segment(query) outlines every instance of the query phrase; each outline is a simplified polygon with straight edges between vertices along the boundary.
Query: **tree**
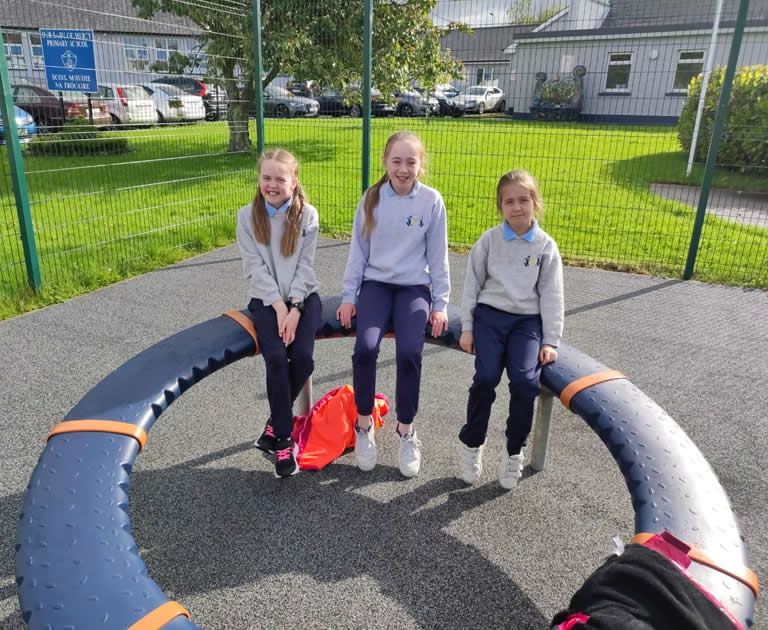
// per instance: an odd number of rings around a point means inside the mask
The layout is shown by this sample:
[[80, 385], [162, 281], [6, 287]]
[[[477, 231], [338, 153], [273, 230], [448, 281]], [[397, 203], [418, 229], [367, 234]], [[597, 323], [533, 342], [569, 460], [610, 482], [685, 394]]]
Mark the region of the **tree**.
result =
[[[262, 52], [265, 87], [278, 75], [291, 75], [298, 79], [312, 79], [323, 85], [341, 87], [361, 83], [363, 62], [363, 3], [346, 0], [262, 0]], [[451, 23], [444, 27], [436, 27], [428, 16], [438, 0], [374, 0], [373, 51], [373, 83], [384, 93], [401, 89], [413, 81], [430, 90], [437, 82], [461, 77], [463, 65], [440, 48], [440, 38], [454, 30], [469, 31], [468, 27], [459, 23]], [[224, 4], [214, 10], [209, 3], [183, 2], [176, 0], [131, 0], [140, 17], [149, 19], [162, 12], [189, 19], [201, 28], [195, 35], [205, 50], [210, 78], [218, 81], [223, 85], [230, 103], [228, 114], [230, 152], [248, 150], [250, 143], [247, 121], [249, 104], [253, 101], [253, 68], [251, 2], [247, 0], [244, 8], [237, 11]]]
[[542, 7], [535, 11], [533, 5], [533, 0], [516, 0], [506, 13], [506, 21], [510, 24], [540, 24], [551, 18], [563, 9], [564, 5], [559, 3], [546, 7]]

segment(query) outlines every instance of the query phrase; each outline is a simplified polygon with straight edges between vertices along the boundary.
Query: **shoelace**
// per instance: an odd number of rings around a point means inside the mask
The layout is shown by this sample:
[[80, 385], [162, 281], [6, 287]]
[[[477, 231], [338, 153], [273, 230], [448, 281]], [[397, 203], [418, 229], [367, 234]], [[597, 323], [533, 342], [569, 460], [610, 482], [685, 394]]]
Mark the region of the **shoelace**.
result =
[[274, 438], [276, 436], [273, 429], [271, 425], [267, 425], [265, 432], [266, 436]]
[[410, 433], [404, 436], [400, 436], [404, 443], [407, 448], [408, 446], [411, 451], [417, 450], [416, 449], [420, 448], [421, 444], [420, 440], [416, 437], [414, 433]]
[[292, 457], [293, 447], [289, 447], [277, 451], [277, 459], [280, 461], [288, 459]]

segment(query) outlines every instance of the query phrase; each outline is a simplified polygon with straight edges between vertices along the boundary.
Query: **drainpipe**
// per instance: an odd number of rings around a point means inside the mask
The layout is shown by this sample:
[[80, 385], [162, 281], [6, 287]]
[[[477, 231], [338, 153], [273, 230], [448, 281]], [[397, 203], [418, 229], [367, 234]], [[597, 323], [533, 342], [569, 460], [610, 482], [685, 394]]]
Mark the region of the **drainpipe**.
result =
[[716, 43], [717, 39], [722, 8], [722, 0], [716, 0], [716, 7], [711, 40], [704, 71], [702, 84], [691, 144], [687, 166], [686, 177], [690, 176], [696, 148], [701, 119], [703, 111], [708, 84], [714, 60]]

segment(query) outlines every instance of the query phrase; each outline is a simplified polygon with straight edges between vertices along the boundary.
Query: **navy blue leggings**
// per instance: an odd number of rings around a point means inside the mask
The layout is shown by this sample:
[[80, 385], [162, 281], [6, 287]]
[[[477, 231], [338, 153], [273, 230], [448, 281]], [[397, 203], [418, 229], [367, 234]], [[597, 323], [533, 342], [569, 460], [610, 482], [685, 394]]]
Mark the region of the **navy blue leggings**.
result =
[[492, 405], [496, 396], [495, 389], [506, 366], [510, 397], [506, 433], [508, 454], [513, 455], [521, 452], [532, 426], [534, 403], [536, 397], [540, 392], [540, 372], [539, 354], [542, 343], [542, 325], [540, 315], [517, 315], [508, 313], [483, 304], [477, 304], [473, 317], [473, 337], [476, 355], [474, 379], [469, 391], [466, 422], [459, 434], [460, 440], [469, 447], [477, 447], [485, 442]]
[[429, 287], [423, 285], [405, 286], [372, 281], [364, 281], [359, 292], [356, 309], [356, 340], [353, 358], [353, 384], [355, 392], [355, 401], [359, 415], [370, 415], [373, 410], [376, 381], [376, 366], [380, 344], [392, 321], [396, 342], [396, 410], [398, 421], [404, 424], [411, 424], [418, 410], [422, 357], [425, 335], [425, 328], [431, 306], [431, 293]]
[[257, 334], [260, 350], [265, 362], [266, 372], [266, 385], [271, 417], [271, 424], [278, 439], [287, 438], [293, 430], [293, 416], [292, 405], [314, 369], [313, 352], [316, 332], [322, 316], [322, 308], [321, 301], [317, 293], [312, 293], [304, 299], [304, 310], [298, 322], [294, 340], [287, 348], [278, 333], [276, 313], [272, 307], [257, 299], [251, 299], [248, 308]]

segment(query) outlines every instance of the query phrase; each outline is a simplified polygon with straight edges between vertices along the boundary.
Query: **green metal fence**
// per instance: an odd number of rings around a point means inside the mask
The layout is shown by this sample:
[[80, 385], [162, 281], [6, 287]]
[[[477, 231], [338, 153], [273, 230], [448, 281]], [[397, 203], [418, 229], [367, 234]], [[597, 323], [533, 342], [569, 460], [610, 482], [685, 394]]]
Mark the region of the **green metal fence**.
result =
[[[510, 168], [526, 168], [539, 179], [546, 207], [543, 225], [557, 240], [567, 262], [762, 287], [768, 287], [768, 112], [754, 104], [768, 102], [768, 6], [746, 0], [585, 2], [545, 0], [488, 1], [372, 0], [354, 6], [341, 1], [161, 0], [117, 0], [109, 12], [79, 0], [7, 0], [0, 9], [5, 56], [0, 68], [4, 121], [15, 117], [14, 105], [29, 113], [38, 127], [33, 136], [25, 124], [7, 125], [0, 163], [0, 300], [11, 301], [30, 286], [62, 295], [105, 284], [126, 275], [233, 239], [236, 211], [251, 200], [256, 184], [255, 162], [261, 147], [284, 146], [300, 157], [300, 179], [320, 214], [323, 233], [346, 236], [363, 187], [381, 175], [380, 156], [388, 135], [409, 128], [423, 139], [428, 155], [426, 182], [443, 192], [449, 212], [449, 239], [454, 247], [467, 248], [498, 219], [493, 195], [498, 177]], [[48, 33], [40, 28], [92, 31], [98, 90], [49, 89], [48, 75], [66, 72], [66, 61], [51, 63]], [[696, 123], [700, 92], [703, 113]]]

